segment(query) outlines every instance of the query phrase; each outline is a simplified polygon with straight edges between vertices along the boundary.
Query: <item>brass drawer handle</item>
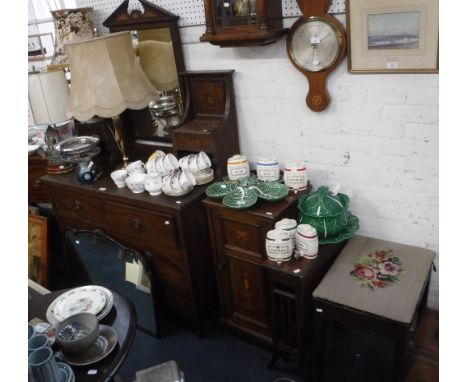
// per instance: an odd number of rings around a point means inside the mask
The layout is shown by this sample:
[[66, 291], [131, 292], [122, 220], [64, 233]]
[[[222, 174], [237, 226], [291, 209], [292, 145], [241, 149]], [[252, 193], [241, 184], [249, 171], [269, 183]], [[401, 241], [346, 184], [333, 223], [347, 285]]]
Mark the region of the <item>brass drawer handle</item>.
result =
[[36, 179], [33, 183], [33, 187], [38, 188], [42, 185], [42, 182], [38, 179]]
[[142, 222], [138, 218], [134, 218], [133, 221], [133, 227], [136, 229], [141, 229], [143, 226]]
[[80, 201], [76, 200], [74, 202], [74, 207], [77, 211], [78, 210], [81, 208]]

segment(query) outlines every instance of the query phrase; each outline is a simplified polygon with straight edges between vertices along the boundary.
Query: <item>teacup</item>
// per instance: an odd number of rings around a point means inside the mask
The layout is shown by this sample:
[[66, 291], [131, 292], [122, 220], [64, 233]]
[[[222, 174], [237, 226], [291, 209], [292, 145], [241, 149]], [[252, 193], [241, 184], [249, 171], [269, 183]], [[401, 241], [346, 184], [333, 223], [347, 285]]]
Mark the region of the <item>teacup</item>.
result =
[[160, 157], [155, 160], [155, 169], [161, 176], [165, 176], [169, 174], [170, 174], [171, 171], [165, 167], [164, 160], [165, 156], [161, 157]]
[[179, 168], [179, 162], [175, 156], [173, 154], [169, 153], [164, 157], [163, 162], [165, 169], [170, 172], [174, 171]]
[[179, 167], [183, 169], [189, 170], [189, 168], [188, 164], [189, 160], [194, 154], [190, 154], [190, 155], [185, 156], [179, 159]]
[[181, 191], [181, 187], [180, 183], [178, 179], [179, 171], [175, 171], [168, 175], [163, 178], [163, 185], [165, 189], [176, 193]]
[[211, 161], [209, 157], [205, 152], [201, 151], [197, 154], [196, 158], [198, 170], [196, 171], [200, 171], [211, 167]]
[[152, 158], [147, 161], [145, 165], [147, 173], [153, 175], [158, 174], [158, 172], [156, 168], [156, 158]]
[[181, 169], [178, 174], [178, 178], [179, 182], [181, 188], [186, 189], [196, 185], [196, 180], [194, 175], [190, 171], [185, 169]]
[[140, 173], [144, 174], [146, 172], [145, 165], [141, 160], [137, 160], [128, 164], [125, 169], [128, 173], [130, 175]]
[[148, 174], [145, 180], [144, 185], [145, 190], [149, 192], [151, 196], [156, 196], [160, 194], [161, 194], [163, 185], [161, 176], [157, 175], [150, 175]]
[[136, 173], [131, 175], [125, 179], [125, 182], [128, 188], [134, 193], [141, 193], [145, 191], [145, 187], [144, 186], [146, 178], [149, 175], [140, 173]]
[[111, 177], [114, 182], [118, 188], [122, 188], [126, 186], [125, 180], [128, 176], [129, 175], [127, 171], [124, 169], [119, 169], [121, 170], [117, 170], [111, 173]]
[[284, 261], [288, 261], [292, 258], [293, 248], [291, 239], [290, 234], [286, 231], [279, 229], [275, 229], [267, 232], [266, 240], [265, 241], [265, 245], [267, 256], [270, 260], [275, 262], [280, 263]]

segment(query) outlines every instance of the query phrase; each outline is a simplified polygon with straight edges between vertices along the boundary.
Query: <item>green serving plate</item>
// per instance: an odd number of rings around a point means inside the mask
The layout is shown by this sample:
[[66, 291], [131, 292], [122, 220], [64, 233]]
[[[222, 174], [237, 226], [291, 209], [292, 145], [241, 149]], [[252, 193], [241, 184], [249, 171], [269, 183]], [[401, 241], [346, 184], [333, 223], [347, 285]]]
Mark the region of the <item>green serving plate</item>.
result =
[[226, 196], [223, 197], [222, 202], [227, 207], [235, 209], [240, 210], [246, 209], [254, 205], [257, 201], [257, 196], [254, 190], [246, 189], [240, 189], [240, 186], [237, 190], [229, 192]]
[[349, 213], [347, 219], [348, 223], [346, 227], [338, 235], [324, 239], [319, 238], [319, 244], [332, 244], [339, 243], [352, 237], [359, 228], [359, 219], [355, 216]]
[[220, 199], [227, 195], [229, 192], [233, 190], [233, 184], [228, 182], [216, 182], [207, 187], [205, 191], [206, 195], [212, 198]]
[[274, 202], [279, 201], [283, 199], [287, 196], [289, 192], [289, 188], [284, 184], [279, 183], [275, 182], [262, 182], [256, 185], [249, 186], [249, 189], [254, 190], [259, 198], [267, 201]]

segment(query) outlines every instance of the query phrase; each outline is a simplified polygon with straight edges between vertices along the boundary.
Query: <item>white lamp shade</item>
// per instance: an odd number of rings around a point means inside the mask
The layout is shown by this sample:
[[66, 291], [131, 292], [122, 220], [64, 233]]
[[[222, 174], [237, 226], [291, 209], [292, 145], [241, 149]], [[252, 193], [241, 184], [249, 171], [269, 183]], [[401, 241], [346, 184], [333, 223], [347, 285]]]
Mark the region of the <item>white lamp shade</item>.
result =
[[68, 116], [84, 122], [96, 116], [107, 118], [115, 117], [119, 115], [126, 109], [140, 110], [148, 106], [149, 102], [156, 98], [157, 92], [145, 75], [136, 57], [132, 45], [130, 32], [120, 32], [89, 40], [66, 44], [71, 76], [71, 93], [68, 108]]
[[32, 112], [35, 125], [48, 125], [63, 122], [69, 119], [66, 114], [70, 91], [64, 72], [60, 71], [46, 72], [28, 75], [28, 92], [30, 107]]
[[34, 121], [34, 116], [32, 111], [30, 101], [28, 96], [28, 127], [31, 127], [36, 126], [35, 119]]

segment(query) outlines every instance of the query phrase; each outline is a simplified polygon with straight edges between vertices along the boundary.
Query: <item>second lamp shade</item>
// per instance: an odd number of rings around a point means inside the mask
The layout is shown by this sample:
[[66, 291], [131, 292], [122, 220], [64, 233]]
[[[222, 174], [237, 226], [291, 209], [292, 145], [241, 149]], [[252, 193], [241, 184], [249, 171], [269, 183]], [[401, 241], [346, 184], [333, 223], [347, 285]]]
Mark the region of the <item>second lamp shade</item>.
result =
[[68, 117], [83, 121], [87, 121], [95, 116], [110, 118], [118, 116], [126, 109], [140, 110], [148, 106], [149, 102], [157, 97], [156, 89], [152, 85], [144, 73], [137, 59], [132, 46], [130, 32], [120, 32], [97, 38], [66, 45], [71, 75], [71, 91], [68, 112]]

